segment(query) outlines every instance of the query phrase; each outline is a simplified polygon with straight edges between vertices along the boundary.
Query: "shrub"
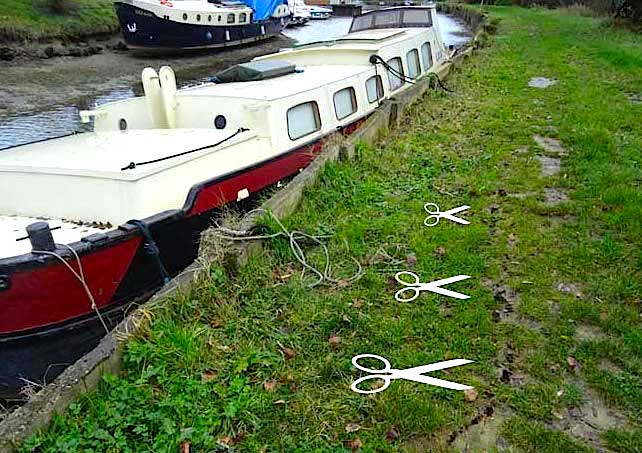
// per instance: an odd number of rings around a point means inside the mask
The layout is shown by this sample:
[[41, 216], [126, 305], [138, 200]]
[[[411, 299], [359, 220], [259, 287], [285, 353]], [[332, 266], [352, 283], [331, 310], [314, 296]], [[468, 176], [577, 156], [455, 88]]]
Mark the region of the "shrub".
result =
[[78, 5], [75, 0], [47, 0], [47, 6], [53, 13], [63, 15], [67, 15], [75, 13], [78, 9]]

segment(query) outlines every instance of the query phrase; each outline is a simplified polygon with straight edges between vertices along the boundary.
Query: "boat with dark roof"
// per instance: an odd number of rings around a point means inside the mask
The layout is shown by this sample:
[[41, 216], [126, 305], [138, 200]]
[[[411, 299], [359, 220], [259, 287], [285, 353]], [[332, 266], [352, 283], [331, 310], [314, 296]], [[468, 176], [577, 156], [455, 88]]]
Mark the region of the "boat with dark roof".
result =
[[114, 4], [120, 24], [123, 36], [128, 46], [136, 50], [178, 50], [201, 49], [233, 46], [263, 40], [279, 34], [290, 22], [291, 12], [286, 0], [265, 0], [260, 3], [250, 0], [245, 3], [239, 1], [207, 0], [115, 0]]
[[331, 41], [308, 44], [259, 58], [218, 73], [209, 84], [178, 90], [172, 68], [144, 69], [142, 77], [145, 96], [106, 104], [80, 114], [83, 121], [93, 121], [94, 131], [9, 148], [0, 152], [0, 394], [0, 398], [21, 399], [24, 385], [47, 383], [89, 350], [135, 306], [148, 298], [197, 258], [200, 236], [221, 206], [238, 202], [297, 173], [308, 165], [322, 149], [323, 140], [337, 131], [350, 136], [384, 102], [437, 71], [447, 59], [432, 6], [379, 10], [355, 17], [348, 35]]

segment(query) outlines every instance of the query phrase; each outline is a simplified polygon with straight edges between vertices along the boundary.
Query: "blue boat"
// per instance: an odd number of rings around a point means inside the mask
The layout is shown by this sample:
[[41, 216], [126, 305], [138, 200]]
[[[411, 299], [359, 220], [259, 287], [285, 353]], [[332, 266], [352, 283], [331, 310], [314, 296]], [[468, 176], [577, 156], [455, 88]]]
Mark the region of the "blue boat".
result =
[[114, 4], [120, 24], [123, 36], [128, 46], [133, 49], [164, 50], [202, 49], [233, 46], [263, 40], [279, 34], [290, 21], [291, 12], [286, 0], [256, 0], [234, 1], [212, 0], [115, 0]]

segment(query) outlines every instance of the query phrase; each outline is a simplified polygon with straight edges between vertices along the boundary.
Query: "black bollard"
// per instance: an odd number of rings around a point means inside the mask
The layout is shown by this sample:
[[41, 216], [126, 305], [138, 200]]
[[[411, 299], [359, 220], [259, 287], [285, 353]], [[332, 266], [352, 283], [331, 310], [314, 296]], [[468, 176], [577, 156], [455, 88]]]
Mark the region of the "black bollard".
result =
[[26, 229], [33, 251], [54, 251], [56, 247], [49, 224], [41, 221], [33, 223], [27, 226]]

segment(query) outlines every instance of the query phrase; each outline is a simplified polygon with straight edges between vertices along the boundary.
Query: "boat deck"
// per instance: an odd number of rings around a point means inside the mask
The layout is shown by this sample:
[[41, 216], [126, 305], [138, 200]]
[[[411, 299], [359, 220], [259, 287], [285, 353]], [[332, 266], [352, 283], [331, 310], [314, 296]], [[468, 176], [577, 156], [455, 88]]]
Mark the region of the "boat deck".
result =
[[97, 233], [103, 233], [116, 227], [108, 224], [85, 224], [78, 222], [70, 222], [57, 219], [47, 219], [31, 217], [0, 215], [0, 259], [4, 258], [8, 258], [28, 253], [31, 251], [31, 245], [29, 239], [23, 239], [27, 237], [26, 228], [30, 224], [41, 221], [47, 221], [52, 229], [55, 228], [52, 233], [55, 242], [61, 244], [69, 244], [80, 241], [84, 237]]
[[[123, 171], [122, 168], [133, 162], [143, 162], [158, 159], [179, 153], [213, 145], [235, 133], [231, 130], [200, 129], [140, 129], [127, 131], [84, 133], [17, 147], [0, 153], [0, 174], [20, 172], [82, 176], [128, 181], [136, 180], [214, 151], [206, 150]], [[252, 132], [246, 132], [226, 142], [225, 146], [252, 138]]]

